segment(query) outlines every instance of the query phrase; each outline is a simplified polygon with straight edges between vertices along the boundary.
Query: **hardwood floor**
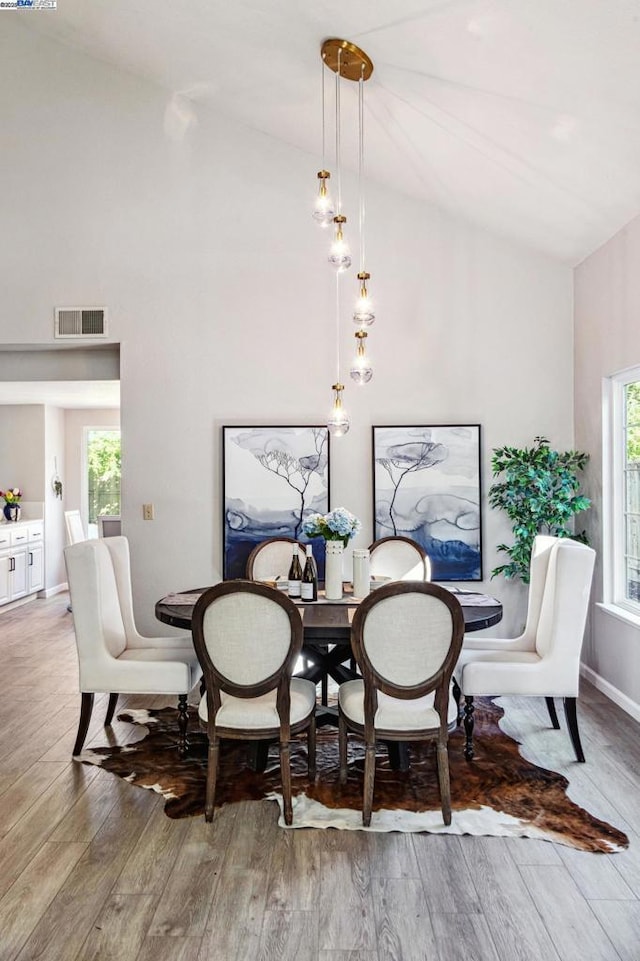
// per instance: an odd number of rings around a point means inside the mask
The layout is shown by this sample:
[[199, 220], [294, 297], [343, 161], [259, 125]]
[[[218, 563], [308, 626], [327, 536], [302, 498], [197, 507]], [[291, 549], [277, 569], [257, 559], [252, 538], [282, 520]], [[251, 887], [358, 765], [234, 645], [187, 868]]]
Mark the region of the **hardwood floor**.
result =
[[[640, 742], [638, 725], [587, 684], [578, 706], [587, 764], [575, 764], [567, 732], [550, 730], [544, 700], [506, 699], [505, 730], [523, 742], [523, 751], [531, 760], [567, 774], [573, 799], [630, 834], [630, 850], [610, 856], [581, 853], [559, 845], [533, 840], [278, 829], [275, 803], [248, 802], [218, 810], [211, 826], [202, 818], [173, 821], [164, 816], [162, 800], [100, 770], [70, 761], [79, 712], [75, 647], [66, 594], [0, 614], [0, 649], [4, 670], [3, 697], [0, 703], [0, 961], [99, 961], [294, 961], [638, 961], [640, 955]], [[132, 727], [115, 721], [111, 732], [102, 728], [107, 698], [99, 698], [86, 744], [132, 740]], [[169, 699], [134, 697], [118, 706], [163, 706]]]

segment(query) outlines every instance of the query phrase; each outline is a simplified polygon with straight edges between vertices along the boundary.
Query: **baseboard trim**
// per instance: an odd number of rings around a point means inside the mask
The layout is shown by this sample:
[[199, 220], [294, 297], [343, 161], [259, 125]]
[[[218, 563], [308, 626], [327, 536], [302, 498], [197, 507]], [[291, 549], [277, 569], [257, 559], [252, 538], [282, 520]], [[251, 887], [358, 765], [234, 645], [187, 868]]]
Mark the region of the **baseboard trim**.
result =
[[38, 593], [37, 597], [44, 598], [48, 598], [64, 592], [68, 591], [68, 584], [65, 582], [62, 583], [54, 586], [55, 587], [48, 588]]
[[581, 663], [581, 675], [603, 693], [618, 706], [628, 714], [635, 720], [640, 722], [640, 704], [634, 701], [621, 691], [586, 665]]

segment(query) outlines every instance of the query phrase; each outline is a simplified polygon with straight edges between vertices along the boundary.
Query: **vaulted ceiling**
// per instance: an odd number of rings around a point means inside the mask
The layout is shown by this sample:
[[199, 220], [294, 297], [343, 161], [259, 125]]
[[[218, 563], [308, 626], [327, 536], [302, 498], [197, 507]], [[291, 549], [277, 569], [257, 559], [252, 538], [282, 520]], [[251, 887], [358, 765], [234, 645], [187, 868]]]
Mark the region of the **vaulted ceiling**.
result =
[[[635, 0], [393, 0], [223, 0], [58, 0], [57, 12], [21, 12], [27, 26], [161, 85], [167, 91], [166, 136], [181, 137], [206, 111], [217, 110], [310, 153], [310, 181], [320, 165], [320, 43], [330, 35], [346, 38], [366, 49], [376, 67], [364, 90], [367, 176], [575, 265], [640, 212], [640, 4]], [[344, 118], [355, 117], [355, 84], [344, 83]], [[345, 155], [355, 156], [354, 145], [345, 134]]]

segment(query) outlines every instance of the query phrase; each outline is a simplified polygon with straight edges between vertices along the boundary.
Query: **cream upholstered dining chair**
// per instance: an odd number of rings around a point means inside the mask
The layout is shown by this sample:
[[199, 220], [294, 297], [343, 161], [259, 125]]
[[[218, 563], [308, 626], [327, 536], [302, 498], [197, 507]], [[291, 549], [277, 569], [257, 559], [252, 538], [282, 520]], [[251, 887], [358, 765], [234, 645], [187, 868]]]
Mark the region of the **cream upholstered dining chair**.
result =
[[389, 536], [377, 540], [370, 545], [370, 570], [372, 577], [379, 576], [389, 577], [393, 580], [408, 580], [431, 581], [431, 566], [429, 558], [421, 546], [409, 538], [402, 536]]
[[72, 544], [87, 540], [87, 535], [84, 529], [80, 511], [78, 510], [64, 511], [67, 540], [68, 544]]
[[455, 596], [440, 586], [424, 582], [408, 581], [386, 584], [364, 599], [356, 611], [352, 626], [352, 647], [363, 678], [342, 683], [338, 691], [339, 720], [340, 780], [345, 784], [347, 777], [347, 731], [352, 730], [365, 738], [365, 754], [363, 824], [368, 827], [371, 821], [374, 790], [376, 739], [387, 741], [436, 740], [438, 773], [444, 824], [451, 823], [451, 802], [448, 757], [448, 730], [456, 721], [455, 703], [448, 697], [451, 675], [462, 646], [464, 627], [463, 612]]
[[200, 679], [202, 673], [190, 636], [146, 637], [139, 634], [134, 623], [128, 540], [121, 536], [105, 539], [91, 539], [66, 547], [64, 553], [73, 610], [73, 616], [79, 662], [79, 680], [82, 697], [80, 719], [73, 755], [79, 754], [84, 743], [92, 713], [95, 693], [110, 693], [105, 727], [111, 723], [119, 694], [178, 694], [178, 752], [183, 757], [188, 751], [187, 729], [188, 723], [187, 695]]
[[203, 668], [206, 687], [199, 706], [200, 724], [207, 734], [209, 742], [205, 811], [206, 821], [213, 819], [220, 739], [279, 740], [284, 814], [286, 824], [292, 824], [291, 770], [289, 742], [292, 736], [306, 729], [308, 733], [308, 766], [311, 777], [315, 772], [315, 686], [311, 681], [291, 676], [302, 645], [302, 620], [293, 602], [273, 588], [247, 580], [232, 580], [212, 587], [203, 593], [193, 609], [192, 626], [194, 645]]
[[554, 697], [563, 697], [567, 725], [577, 760], [584, 761], [577, 720], [576, 703], [579, 687], [580, 656], [586, 622], [595, 558], [595, 550], [572, 539], [539, 535], [535, 538], [532, 552], [528, 610], [524, 632], [516, 638], [465, 638], [463, 650], [453, 674], [465, 698], [464, 719], [466, 735], [465, 755], [470, 761], [473, 757], [473, 698], [480, 695], [491, 696], [507, 695], [544, 696], [553, 728], [559, 729]]
[[[246, 568], [246, 578], [250, 580], [263, 580], [277, 576], [287, 579], [292, 557], [292, 548], [296, 542], [291, 538], [282, 536], [271, 538], [261, 542], [254, 548], [248, 558]], [[302, 558], [305, 550], [304, 545], [298, 543]]]
[[[78, 510], [64, 511], [67, 540], [67, 544], [74, 544], [88, 539], [83, 524], [80, 511]], [[68, 612], [72, 613], [72, 606], [70, 602], [67, 607]]]

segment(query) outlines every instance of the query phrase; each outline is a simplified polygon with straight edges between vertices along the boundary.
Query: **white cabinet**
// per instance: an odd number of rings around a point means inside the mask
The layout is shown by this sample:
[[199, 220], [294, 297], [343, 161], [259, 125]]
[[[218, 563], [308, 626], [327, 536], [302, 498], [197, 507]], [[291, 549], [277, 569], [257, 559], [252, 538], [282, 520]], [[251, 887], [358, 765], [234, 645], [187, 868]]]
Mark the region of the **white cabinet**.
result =
[[10, 573], [10, 588], [11, 600], [19, 599], [27, 594], [27, 553], [26, 546], [16, 549], [12, 549], [12, 567]]
[[10, 587], [10, 574], [12, 566], [12, 562], [9, 553], [2, 551], [0, 554], [0, 605], [6, 604], [11, 600]]
[[30, 544], [27, 551], [28, 563], [27, 571], [28, 577], [27, 589], [28, 593], [34, 593], [44, 588], [44, 553], [42, 544]]
[[0, 605], [7, 604], [44, 588], [44, 559], [43, 526], [41, 521], [2, 525], [0, 529]]

